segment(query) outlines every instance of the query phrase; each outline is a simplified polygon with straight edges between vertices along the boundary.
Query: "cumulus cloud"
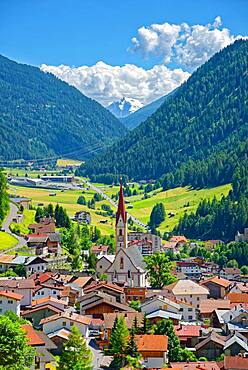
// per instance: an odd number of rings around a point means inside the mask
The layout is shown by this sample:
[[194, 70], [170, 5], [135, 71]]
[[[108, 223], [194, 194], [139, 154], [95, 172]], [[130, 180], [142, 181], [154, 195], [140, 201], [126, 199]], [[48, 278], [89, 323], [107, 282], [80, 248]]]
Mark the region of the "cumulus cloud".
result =
[[79, 89], [83, 94], [96, 100], [105, 106], [123, 97], [136, 99], [145, 104], [146, 104], [168, 93], [177, 87], [188, 78], [190, 74], [180, 69], [170, 69], [164, 65], [156, 65], [152, 68], [147, 70], [132, 64], [127, 64], [123, 66], [112, 66], [100, 61], [92, 66], [88, 66], [72, 67], [64, 65], [56, 66], [42, 65], [41, 70], [45, 72], [49, 72], [73, 86]]
[[143, 56], [148, 57], [151, 55], [159, 56], [164, 63], [167, 64], [171, 62], [175, 62], [189, 70], [192, 70], [204, 63], [215, 53], [242, 36], [233, 36], [228, 28], [222, 28], [222, 21], [220, 16], [217, 16], [212, 24], [202, 25], [195, 25], [191, 26], [187, 23], [175, 24], [163, 23], [165, 24], [153, 24], [149, 26], [139, 28], [137, 37], [131, 38], [132, 46], [129, 50], [133, 52], [140, 52]]

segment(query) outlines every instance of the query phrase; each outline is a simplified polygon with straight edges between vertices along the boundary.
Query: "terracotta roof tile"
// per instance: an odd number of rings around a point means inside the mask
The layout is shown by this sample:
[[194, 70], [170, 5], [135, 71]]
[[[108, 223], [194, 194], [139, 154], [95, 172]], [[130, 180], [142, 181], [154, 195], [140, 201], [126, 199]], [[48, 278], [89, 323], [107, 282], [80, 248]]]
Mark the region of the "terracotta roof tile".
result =
[[199, 309], [201, 314], [210, 314], [217, 309], [230, 309], [231, 307], [230, 300], [212, 299], [208, 299], [204, 300], [201, 300], [200, 303], [200, 307]]
[[173, 370], [220, 370], [220, 368], [216, 362], [214, 361], [208, 361], [204, 362], [202, 361], [198, 361], [196, 362], [171, 362], [170, 365]]
[[224, 368], [228, 370], [230, 369], [233, 370], [233, 369], [238, 370], [247, 370], [248, 368], [248, 358], [246, 358], [238, 356], [226, 356], [224, 359]]
[[31, 346], [36, 346], [45, 345], [45, 343], [44, 341], [33, 328], [30, 324], [25, 324], [21, 326], [23, 330], [24, 330], [28, 339], [28, 344]]
[[227, 296], [227, 297], [230, 301], [232, 303], [248, 303], [248, 294], [246, 293], [229, 293]]
[[176, 335], [180, 338], [181, 337], [199, 337], [201, 332], [201, 326], [197, 325], [178, 325], [174, 327]]
[[232, 283], [228, 280], [223, 278], [217, 277], [219, 276], [215, 276], [209, 279], [205, 280], [204, 280], [200, 282], [200, 285], [204, 285], [208, 283], [209, 282], [219, 285], [225, 288], [229, 287]]
[[19, 294], [9, 291], [5, 290], [6, 291], [0, 291], [0, 296], [2, 296], [16, 300], [20, 301], [23, 297], [23, 295]]
[[137, 335], [135, 336], [135, 340], [137, 344], [138, 350], [139, 352], [148, 351], [152, 351], [167, 352], [168, 348], [168, 336], [164, 335], [144, 334], [146, 335]]
[[33, 308], [34, 306], [43, 305], [45, 303], [49, 304], [50, 303], [55, 303], [60, 304], [66, 306], [67, 304], [66, 302], [60, 299], [55, 298], [50, 296], [46, 297], [44, 297], [37, 299], [33, 300], [32, 303]]
[[113, 283], [108, 282], [104, 281], [93, 281], [90, 285], [83, 289], [85, 294], [92, 292], [92, 291], [97, 290], [101, 288], [106, 288], [122, 294], [124, 291], [125, 290], [121, 287]]
[[48, 317], [45, 318], [40, 321], [40, 324], [44, 324], [50, 322], [55, 321], [61, 318], [66, 319], [68, 319], [72, 321], [86, 325], [89, 325], [91, 322], [91, 318], [81, 315], [74, 313], [64, 312], [62, 312], [59, 314]]
[[34, 312], [41, 311], [45, 309], [48, 309], [53, 312], [57, 314], [63, 312], [62, 310], [49, 304], [45, 304], [45, 305], [38, 306], [28, 310], [22, 311], [22, 316], [25, 316], [33, 313]]

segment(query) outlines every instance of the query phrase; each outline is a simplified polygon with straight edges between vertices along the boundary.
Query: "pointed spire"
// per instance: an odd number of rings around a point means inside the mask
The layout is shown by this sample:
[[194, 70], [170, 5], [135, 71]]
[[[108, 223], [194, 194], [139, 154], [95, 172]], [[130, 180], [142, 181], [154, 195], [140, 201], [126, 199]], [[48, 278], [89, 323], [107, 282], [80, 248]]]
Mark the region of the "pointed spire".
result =
[[117, 225], [120, 216], [121, 216], [124, 223], [126, 223], [127, 214], [126, 213], [125, 207], [124, 192], [123, 194], [122, 178], [120, 181], [120, 187], [119, 198], [118, 207], [116, 215], [116, 223]]

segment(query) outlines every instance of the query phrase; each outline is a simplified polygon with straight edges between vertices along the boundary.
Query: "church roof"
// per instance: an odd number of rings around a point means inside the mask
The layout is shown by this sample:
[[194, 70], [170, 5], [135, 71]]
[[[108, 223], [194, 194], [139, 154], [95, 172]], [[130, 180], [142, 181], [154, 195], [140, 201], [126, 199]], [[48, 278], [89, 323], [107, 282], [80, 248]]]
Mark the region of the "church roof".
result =
[[129, 258], [135, 266], [135, 267], [140, 269], [145, 270], [146, 266], [146, 264], [141, 253], [138, 248], [134, 245], [135, 246], [129, 246], [129, 247], [124, 249]]
[[127, 215], [125, 208], [125, 204], [123, 191], [122, 182], [120, 186], [119, 198], [118, 207], [116, 215], [116, 224], [118, 223], [119, 219], [120, 215], [121, 216], [124, 223], [126, 223]]

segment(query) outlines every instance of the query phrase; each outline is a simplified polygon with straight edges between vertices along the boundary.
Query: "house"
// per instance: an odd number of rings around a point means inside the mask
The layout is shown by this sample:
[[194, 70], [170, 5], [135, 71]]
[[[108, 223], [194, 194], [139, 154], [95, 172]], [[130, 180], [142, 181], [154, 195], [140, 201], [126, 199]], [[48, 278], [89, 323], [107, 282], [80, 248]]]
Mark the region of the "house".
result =
[[35, 288], [34, 299], [38, 299], [42, 297], [50, 297], [61, 298], [61, 294], [63, 290], [64, 292], [64, 286], [56, 283], [52, 284], [42, 283], [44, 284], [38, 285]]
[[247, 242], [248, 240], [248, 228], [246, 228], [245, 227], [244, 232], [243, 234], [238, 231], [235, 237], [235, 241], [238, 242]]
[[[143, 241], [145, 246], [147, 241], [151, 242], [149, 244], [150, 246], [151, 244], [153, 253], [157, 251], [160, 251], [162, 247], [162, 239], [160, 236], [152, 234], [153, 233], [147, 232], [133, 232], [133, 231], [128, 233], [127, 238], [128, 242], [137, 241]], [[144, 251], [145, 253], [145, 249], [144, 247]]]
[[83, 293], [84, 295], [92, 292], [99, 291], [108, 294], [109, 296], [113, 296], [116, 300], [118, 302], [123, 303], [125, 302], [125, 298], [124, 289], [116, 284], [104, 281], [93, 281], [92, 283], [83, 289]]
[[23, 197], [10, 197], [10, 201], [13, 203], [15, 203], [20, 209], [21, 205], [24, 209], [29, 209], [30, 207], [31, 199]]
[[60, 253], [61, 251], [61, 247], [60, 245], [61, 241], [60, 234], [55, 232], [56, 233], [42, 234], [30, 234], [28, 237], [27, 243], [28, 247], [37, 249], [36, 250], [36, 255], [51, 253]]
[[189, 279], [199, 280], [201, 276], [201, 269], [200, 265], [196, 262], [192, 261], [177, 261], [176, 264], [176, 272], [185, 274]]
[[39, 272], [43, 272], [46, 270], [47, 266], [47, 261], [40, 257], [36, 256], [28, 256], [30, 257], [22, 256], [16, 256], [11, 262], [11, 266], [14, 270], [17, 266], [24, 266], [26, 272], [26, 276], [29, 276], [34, 273]]
[[128, 247], [132, 246], [136, 246], [136, 247], [143, 256], [147, 256], [153, 254], [153, 248], [152, 241], [148, 240], [132, 240], [128, 242]]
[[14, 312], [17, 316], [20, 316], [20, 302], [23, 297], [21, 294], [15, 293], [11, 291], [5, 290], [1, 290], [0, 293], [0, 314], [4, 314], [6, 311], [10, 311]]
[[10, 268], [12, 268], [11, 264], [12, 260], [18, 255], [1, 255], [0, 258], [0, 272], [5, 272]]
[[90, 324], [91, 320], [90, 318], [85, 316], [74, 313], [65, 312], [61, 312], [61, 313], [48, 317], [45, 318], [41, 320], [40, 325], [42, 325], [42, 329], [44, 333], [49, 334], [53, 333], [61, 329], [66, 329], [70, 331], [70, 328], [75, 325], [80, 331], [82, 335], [86, 338], [87, 338], [89, 333], [88, 328]]
[[28, 320], [32, 323], [35, 328], [40, 328], [40, 323], [42, 319], [47, 318], [54, 315], [59, 313], [64, 312], [63, 310], [50, 304], [48, 303], [39, 306], [35, 306], [30, 309], [23, 311], [21, 315], [24, 319]]
[[56, 355], [60, 355], [62, 351], [64, 344], [68, 341], [70, 333], [72, 333], [68, 330], [63, 328], [49, 334], [48, 333], [49, 340], [50, 338], [55, 345], [56, 347], [57, 348], [53, 350], [53, 354]]
[[108, 275], [108, 281], [132, 287], [146, 287], [148, 283], [146, 275], [146, 265], [143, 259], [142, 255], [136, 246], [132, 246], [128, 247], [127, 240], [127, 214], [125, 208], [125, 204], [122, 183], [120, 189], [120, 193], [117, 212], [116, 215], [116, 223], [115, 227], [116, 237], [116, 254], [113, 262], [107, 269], [104, 273]]
[[240, 306], [236, 306], [228, 312], [223, 315], [222, 317], [224, 321], [225, 325], [224, 326], [224, 330], [228, 333], [233, 333], [236, 331], [248, 337], [248, 310], [243, 308]]
[[28, 341], [28, 345], [34, 348], [35, 350], [35, 357], [34, 364], [29, 368], [32, 370], [37, 369], [44, 370], [48, 369], [48, 364], [54, 366], [56, 366], [56, 362], [55, 358], [51, 355], [50, 351], [56, 348], [54, 344], [44, 333], [35, 331], [31, 325], [29, 324], [23, 324], [22, 328], [26, 335]]
[[195, 353], [198, 358], [201, 357], [205, 357], [209, 359], [209, 360], [213, 360], [220, 356], [223, 352], [225, 344], [225, 337], [224, 337], [213, 331], [212, 331], [205, 337], [199, 338], [199, 342], [195, 347]]
[[93, 292], [85, 295], [79, 298], [80, 308], [80, 313], [83, 315], [90, 315], [94, 318], [98, 318], [103, 319], [103, 313], [124, 312], [132, 312], [136, 311], [124, 304], [117, 302], [115, 297], [109, 295], [105, 293], [98, 291]]
[[226, 267], [221, 269], [219, 275], [220, 273], [220, 277], [229, 280], [234, 281], [239, 279], [241, 274], [241, 272], [239, 268]]
[[197, 308], [191, 304], [188, 303], [184, 301], [176, 300], [174, 301], [180, 305], [180, 314], [182, 315], [182, 319], [183, 321], [192, 322], [196, 321], [198, 318], [199, 309]]
[[200, 303], [200, 309], [199, 307], [200, 312], [200, 316], [202, 320], [210, 319], [211, 321], [212, 317], [212, 316], [215, 310], [229, 310], [231, 307], [230, 301], [229, 300], [213, 299], [205, 299], [207, 300], [202, 300]]
[[138, 300], [142, 301], [145, 299], [147, 292], [147, 288], [131, 287], [124, 287], [124, 293], [126, 298], [126, 302], [128, 302], [132, 300]]
[[62, 311], [64, 311], [67, 306], [67, 304], [63, 299], [59, 299], [49, 296], [48, 297], [44, 297], [37, 299], [33, 300], [32, 303], [32, 307], [40, 307], [47, 304], [54, 307], [59, 309]]
[[125, 312], [123, 313], [117, 312], [115, 313], [104, 313], [103, 316], [102, 332], [101, 339], [101, 347], [106, 347], [109, 343], [110, 337], [115, 320], [121, 316], [124, 317], [126, 324], [128, 329], [131, 329], [135, 324], [139, 328], [143, 327], [144, 318], [144, 314], [139, 312]]
[[55, 233], [55, 222], [53, 218], [49, 217], [44, 217], [40, 219], [38, 223], [32, 224], [29, 225], [28, 228], [31, 232], [31, 234], [44, 234]]
[[230, 300], [231, 304], [248, 303], [248, 293], [230, 293], [228, 294], [227, 294], [226, 298]]
[[100, 255], [96, 257], [98, 258], [98, 260], [96, 264], [96, 270], [99, 275], [105, 274], [108, 268], [111, 266], [115, 259], [115, 255]]
[[248, 293], [248, 286], [247, 282], [237, 282], [231, 287], [230, 292], [231, 293]]
[[178, 300], [183, 301], [190, 304], [196, 308], [199, 309], [201, 301], [207, 299], [209, 293], [208, 289], [196, 283], [191, 280], [179, 280], [165, 287], [163, 289], [169, 293], [172, 293], [176, 298]]
[[91, 250], [94, 255], [99, 256], [107, 255], [108, 253], [109, 246], [103, 245], [95, 245], [93, 246], [92, 246]]
[[85, 223], [89, 225], [91, 222], [91, 217], [90, 212], [86, 211], [80, 211], [75, 213], [74, 220], [80, 223]]
[[151, 369], [161, 369], [164, 365], [164, 364], [168, 363], [168, 337], [165, 335], [143, 334], [145, 335], [136, 335], [135, 340], [138, 350], [143, 359], [145, 367]]
[[238, 332], [233, 333], [235, 334], [229, 336], [226, 341], [225, 345], [224, 350], [225, 355], [230, 356], [235, 356], [241, 354], [248, 353], [248, 340], [245, 336]]
[[70, 282], [67, 283], [68, 285], [78, 290], [79, 294], [79, 296], [82, 296], [83, 294], [83, 289], [84, 289], [90, 285], [94, 280], [95, 279], [91, 276], [81, 276], [76, 278], [71, 279]]
[[168, 319], [172, 321], [174, 325], [177, 325], [182, 318], [182, 315], [180, 314], [168, 311], [162, 310], [159, 309], [146, 315], [146, 318], [153, 324], [157, 323], [159, 321], [164, 319]]
[[216, 361], [198, 361], [196, 362], [170, 362], [171, 370], [222, 370]]
[[43, 181], [56, 182], [62, 182], [69, 183], [73, 182], [74, 178], [74, 176], [58, 175], [60, 176], [53, 175], [55, 176], [51, 176], [43, 175], [45, 176], [41, 176], [41, 178]]
[[175, 333], [179, 339], [180, 343], [183, 348], [195, 348], [195, 346], [199, 341], [199, 337], [200, 337], [202, 333], [202, 329], [200, 325], [184, 325], [180, 324], [174, 327], [175, 331]]
[[16, 278], [0, 278], [0, 289], [1, 291], [6, 290], [19, 294], [23, 297], [20, 302], [21, 306], [31, 306], [34, 288], [35, 288], [35, 284], [33, 279], [25, 278], [20, 278], [14, 277]]
[[165, 297], [161, 296], [157, 295], [159, 296], [155, 296], [148, 298], [141, 303], [141, 311], [147, 314], [149, 314], [158, 310], [162, 310], [167, 311], [174, 313], [179, 314], [180, 310], [180, 305], [177, 303]]
[[184, 236], [172, 236], [169, 240], [169, 242], [175, 242], [177, 243], [177, 247], [183, 247], [188, 241], [186, 237]]
[[225, 279], [218, 276], [216, 276], [209, 279], [201, 281], [200, 284], [201, 286], [205, 286], [209, 291], [209, 297], [212, 298], [219, 299], [219, 298], [223, 299], [226, 295], [231, 287], [232, 283], [228, 280]]
[[224, 370], [247, 370], [248, 368], [248, 358], [243, 356], [225, 356], [224, 359]]

